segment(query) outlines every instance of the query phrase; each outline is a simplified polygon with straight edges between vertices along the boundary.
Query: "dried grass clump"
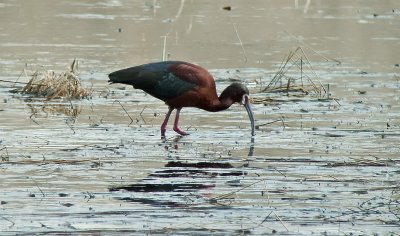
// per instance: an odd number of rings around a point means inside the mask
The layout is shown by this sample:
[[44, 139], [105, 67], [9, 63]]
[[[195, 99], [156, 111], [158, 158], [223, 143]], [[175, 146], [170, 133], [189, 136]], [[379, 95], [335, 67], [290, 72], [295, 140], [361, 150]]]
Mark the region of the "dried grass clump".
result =
[[37, 70], [33, 73], [31, 78], [24, 88], [22, 89], [22, 93], [30, 94], [36, 96], [44, 97], [48, 100], [59, 98], [78, 99], [89, 97], [91, 95], [91, 91], [88, 89], [83, 87], [77, 75], [78, 61], [74, 60], [69, 68], [64, 72], [58, 75], [51, 71], [46, 70], [43, 66], [41, 70]]
[[293, 93], [301, 95], [315, 95], [319, 98], [325, 98], [328, 94], [326, 89], [319, 80], [319, 76], [315, 72], [302, 47], [297, 47], [296, 50], [290, 52], [286, 59], [282, 62], [278, 70], [273, 78], [270, 82], [262, 91], [272, 93], [270, 92], [274, 92]]

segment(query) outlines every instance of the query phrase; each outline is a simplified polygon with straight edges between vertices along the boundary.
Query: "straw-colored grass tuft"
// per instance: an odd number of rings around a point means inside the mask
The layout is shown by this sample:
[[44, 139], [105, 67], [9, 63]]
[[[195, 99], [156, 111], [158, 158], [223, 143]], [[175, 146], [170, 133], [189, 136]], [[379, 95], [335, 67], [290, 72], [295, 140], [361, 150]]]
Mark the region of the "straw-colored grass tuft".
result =
[[319, 77], [313, 69], [310, 62], [307, 57], [302, 47], [297, 47], [296, 50], [290, 52], [286, 59], [282, 62], [278, 70], [275, 75], [271, 81], [263, 90], [263, 92], [272, 92], [299, 93], [304, 95], [313, 94], [320, 98], [324, 98], [327, 94], [327, 90], [319, 81]]
[[22, 93], [29, 94], [36, 96], [44, 97], [48, 100], [60, 98], [75, 99], [79, 99], [88, 97], [91, 95], [91, 91], [88, 89], [83, 87], [79, 78], [77, 75], [78, 65], [78, 61], [74, 60], [69, 68], [64, 72], [60, 74], [57, 74], [53, 71], [46, 70], [43, 66], [40, 70], [37, 70], [33, 73], [31, 78], [24, 88], [22, 89]]
[[[266, 87], [261, 87], [260, 91], [267, 94], [277, 94], [277, 96], [267, 97], [252, 97], [252, 103], [263, 104], [277, 103], [297, 100], [307, 96], [311, 96], [320, 100], [328, 100], [333, 99], [330, 97], [329, 84], [325, 87], [320, 81], [320, 78], [314, 69], [303, 48], [299, 46], [295, 50], [290, 52], [286, 58], [281, 63], [278, 70]], [[328, 58], [322, 56], [325, 61], [333, 61], [336, 63], [340, 64], [340, 61]], [[284, 99], [281, 95], [283, 94], [286, 95]], [[315, 54], [320, 55], [311, 49]]]

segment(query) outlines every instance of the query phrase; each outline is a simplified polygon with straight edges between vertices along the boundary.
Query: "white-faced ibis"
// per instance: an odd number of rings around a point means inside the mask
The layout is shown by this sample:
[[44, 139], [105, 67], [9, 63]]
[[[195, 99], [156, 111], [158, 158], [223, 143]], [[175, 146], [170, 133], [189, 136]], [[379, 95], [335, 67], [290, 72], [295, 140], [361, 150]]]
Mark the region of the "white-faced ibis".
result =
[[249, 95], [249, 91], [246, 86], [239, 83], [233, 83], [226, 88], [219, 97], [217, 96], [215, 82], [211, 74], [205, 69], [197, 65], [180, 61], [165, 61], [146, 64], [119, 70], [109, 74], [109, 83], [119, 83], [131, 85], [136, 89], [140, 89], [149, 94], [163, 101], [170, 107], [161, 126], [161, 136], [165, 138], [166, 127], [170, 116], [173, 110], [177, 109], [173, 130], [181, 135], [188, 135], [178, 127], [180, 111], [184, 107], [195, 107], [212, 112], [222, 111], [228, 108], [234, 103], [240, 103], [244, 105], [248, 114], [251, 124], [252, 129], [251, 134], [254, 135], [255, 129], [253, 114], [250, 106]]

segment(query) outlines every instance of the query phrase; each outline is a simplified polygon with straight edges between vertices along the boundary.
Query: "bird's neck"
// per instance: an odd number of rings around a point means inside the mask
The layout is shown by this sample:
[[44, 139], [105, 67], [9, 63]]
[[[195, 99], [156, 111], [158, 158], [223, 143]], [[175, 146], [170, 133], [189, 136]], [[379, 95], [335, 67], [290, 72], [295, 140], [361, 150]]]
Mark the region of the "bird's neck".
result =
[[214, 100], [210, 106], [208, 106], [206, 110], [212, 112], [216, 112], [228, 109], [234, 102], [231, 98], [227, 97], [221, 95], [219, 98]]

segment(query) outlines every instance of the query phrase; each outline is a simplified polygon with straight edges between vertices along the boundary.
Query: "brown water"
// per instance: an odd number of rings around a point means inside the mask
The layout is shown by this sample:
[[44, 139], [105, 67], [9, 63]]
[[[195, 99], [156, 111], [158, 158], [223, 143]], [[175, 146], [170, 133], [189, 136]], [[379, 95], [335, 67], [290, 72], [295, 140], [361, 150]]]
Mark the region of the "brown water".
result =
[[[0, 230], [1, 234], [56, 234], [66, 232], [80, 234], [202, 234], [230, 235], [235, 234], [326, 235], [359, 234], [398, 235], [400, 222], [400, 147], [400, 68], [400, 9], [396, 1], [217, 1], [66, 1], [10, 0], [0, 2], [0, 157]], [[237, 104], [225, 112], [209, 113], [196, 109], [183, 109], [181, 125], [192, 134], [180, 139], [169, 129], [167, 141], [159, 138], [159, 128], [167, 108], [161, 102], [129, 87], [107, 84], [107, 74], [117, 69], [139, 64], [161, 60], [164, 42], [166, 36], [166, 51], [170, 59], [191, 61], [210, 69], [216, 79], [219, 92], [229, 84], [230, 78], [243, 80], [258, 101], [271, 97], [275, 101], [254, 104], [253, 108], [258, 126], [255, 138], [251, 138], [245, 110]], [[78, 101], [49, 101], [9, 92], [23, 85], [3, 81], [28, 81], [22, 71], [28, 63], [28, 69], [38, 64], [62, 72], [75, 57], [79, 59], [80, 79], [93, 90], [92, 98]], [[293, 95], [260, 93], [261, 89], [270, 81], [284, 58], [298, 46], [302, 47], [313, 68], [306, 73], [316, 72], [321, 83], [329, 86], [332, 99], [319, 100], [311, 95], [298, 97]], [[231, 5], [231, 11], [222, 9]]]

